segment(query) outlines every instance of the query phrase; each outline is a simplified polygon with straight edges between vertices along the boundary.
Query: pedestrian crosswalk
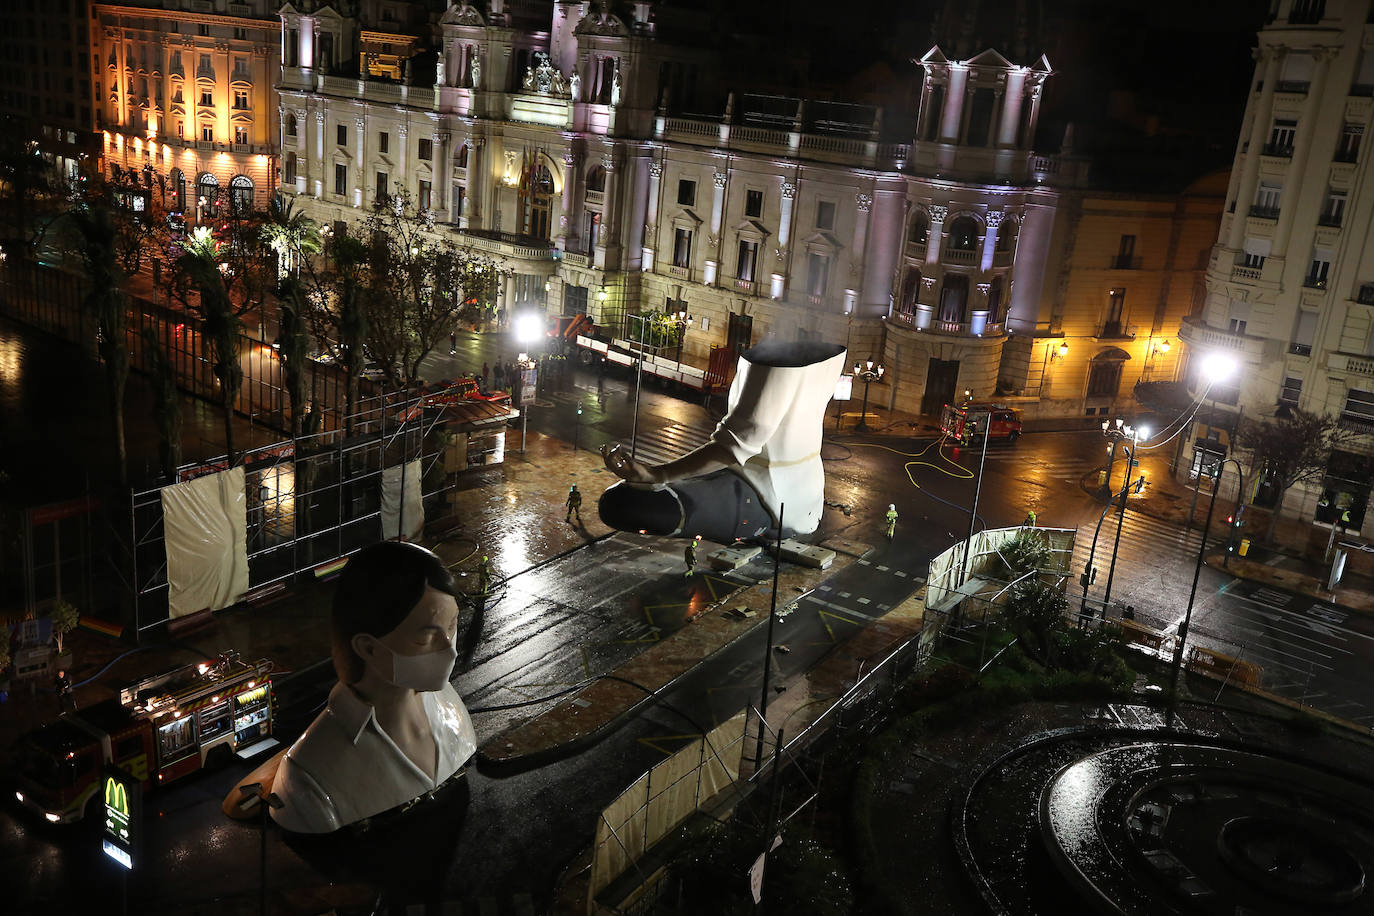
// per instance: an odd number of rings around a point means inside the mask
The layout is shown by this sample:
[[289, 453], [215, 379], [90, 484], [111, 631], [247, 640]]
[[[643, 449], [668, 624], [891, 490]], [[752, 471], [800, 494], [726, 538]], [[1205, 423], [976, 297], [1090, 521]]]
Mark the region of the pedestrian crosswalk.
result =
[[[1077, 458], [1062, 460], [1032, 455], [1014, 448], [999, 447], [989, 449], [984, 460], [987, 467], [1004, 471], [1014, 468], [1017, 476], [1038, 479], [1063, 481], [1078, 485], [1086, 474], [1100, 470], [1104, 467], [1103, 462], [1090, 458]], [[976, 470], [980, 457], [979, 450], [965, 449], [958, 462], [969, 469]]]
[[681, 456], [706, 443], [714, 430], [714, 426], [678, 423], [661, 425], [641, 420], [638, 431], [635, 453], [637, 460], [651, 464], [661, 464]]
[[[1117, 540], [1118, 513], [1113, 511], [1102, 517], [1100, 530], [1095, 519], [1091, 519], [1078, 527], [1071, 572], [1075, 579], [1091, 564], [1099, 573], [1090, 594], [1100, 598], [1104, 593], [1109, 573], [1112, 579], [1112, 604], [1139, 604], [1143, 610], [1155, 608], [1167, 587], [1180, 581], [1180, 574], [1191, 570], [1196, 563], [1200, 534], [1198, 527], [1186, 531], [1181, 525], [1128, 510], [1122, 520], [1119, 544]], [[1113, 571], [1112, 558], [1115, 553], [1116, 561]], [[1095, 532], [1097, 536], [1095, 551], [1093, 547]]]

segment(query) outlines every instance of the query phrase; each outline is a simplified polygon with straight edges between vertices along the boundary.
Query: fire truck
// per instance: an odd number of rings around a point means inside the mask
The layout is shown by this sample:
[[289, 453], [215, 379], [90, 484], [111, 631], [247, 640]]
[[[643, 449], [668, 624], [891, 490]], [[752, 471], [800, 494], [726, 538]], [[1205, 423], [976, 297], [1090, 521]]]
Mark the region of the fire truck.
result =
[[990, 434], [991, 440], [1004, 439], [1012, 444], [1021, 436], [1022, 424], [1020, 412], [1004, 404], [971, 401], [961, 405], [946, 404], [943, 409], [941, 427], [943, 435], [965, 444], [982, 438], [985, 433]]
[[15, 747], [17, 800], [52, 823], [73, 823], [100, 806], [88, 804], [97, 794], [103, 767], [110, 762], [140, 781], [144, 789], [163, 785], [202, 769], [213, 752], [249, 757], [274, 747], [271, 662], [246, 663], [234, 652], [226, 652], [214, 661], [182, 666], [151, 676], [122, 689], [119, 696], [69, 714], [20, 738]]

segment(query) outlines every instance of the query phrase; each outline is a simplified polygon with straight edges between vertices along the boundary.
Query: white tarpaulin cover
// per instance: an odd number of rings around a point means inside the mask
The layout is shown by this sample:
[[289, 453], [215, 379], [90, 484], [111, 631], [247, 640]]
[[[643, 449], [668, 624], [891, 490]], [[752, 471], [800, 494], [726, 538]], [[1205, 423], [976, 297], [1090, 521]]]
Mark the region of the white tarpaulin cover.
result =
[[[421, 462], [417, 459], [402, 465], [397, 465], [384, 468], [382, 476], [381, 507], [382, 539], [393, 539], [402, 533], [406, 539], [415, 539], [421, 534], [424, 522], [421, 495]], [[403, 523], [404, 531], [400, 530]]]
[[605, 810], [597, 823], [594, 855], [589, 890], [592, 898], [704, 803], [734, 783], [738, 776], [746, 719], [745, 713], [741, 712], [709, 733], [707, 740], [697, 739], [643, 775]]
[[176, 618], [208, 609], [217, 610], [235, 603], [248, 591], [249, 581], [246, 547], [246, 510], [244, 469], [239, 467], [163, 488], [161, 492], [168, 571], [170, 618]]

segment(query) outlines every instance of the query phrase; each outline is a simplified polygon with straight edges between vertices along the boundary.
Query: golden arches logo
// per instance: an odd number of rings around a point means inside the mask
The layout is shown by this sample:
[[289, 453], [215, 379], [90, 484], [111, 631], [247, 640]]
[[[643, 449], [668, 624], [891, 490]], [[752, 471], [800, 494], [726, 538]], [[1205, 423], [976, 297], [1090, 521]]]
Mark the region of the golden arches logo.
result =
[[107, 808], [125, 818], [129, 817], [129, 808], [126, 788], [119, 780], [112, 776], [107, 776], [104, 795]]

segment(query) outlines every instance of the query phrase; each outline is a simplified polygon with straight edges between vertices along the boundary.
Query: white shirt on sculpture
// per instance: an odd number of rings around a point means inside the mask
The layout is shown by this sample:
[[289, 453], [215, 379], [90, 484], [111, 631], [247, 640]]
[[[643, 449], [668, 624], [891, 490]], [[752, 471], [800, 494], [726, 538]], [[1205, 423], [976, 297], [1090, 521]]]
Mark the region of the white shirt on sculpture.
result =
[[335, 683], [326, 708], [282, 759], [272, 789], [284, 804], [270, 813], [281, 828], [300, 833], [327, 833], [407, 803], [437, 788], [454, 775], [476, 752], [476, 738], [471, 719], [457, 691], [448, 683], [440, 690], [420, 693], [437, 749], [437, 765], [433, 780], [409, 759], [377, 722], [374, 709], [343, 683]]

